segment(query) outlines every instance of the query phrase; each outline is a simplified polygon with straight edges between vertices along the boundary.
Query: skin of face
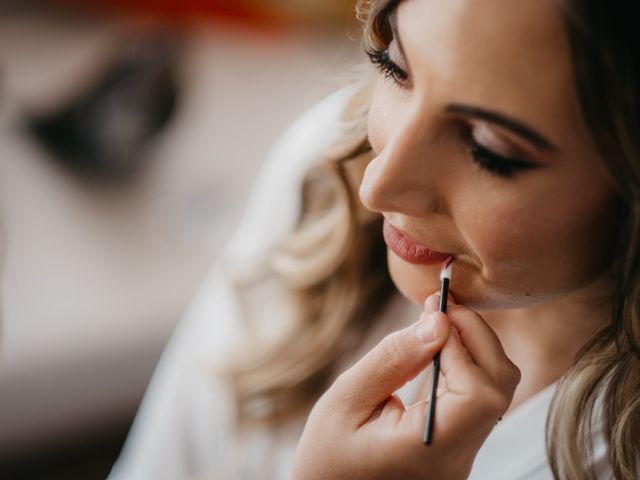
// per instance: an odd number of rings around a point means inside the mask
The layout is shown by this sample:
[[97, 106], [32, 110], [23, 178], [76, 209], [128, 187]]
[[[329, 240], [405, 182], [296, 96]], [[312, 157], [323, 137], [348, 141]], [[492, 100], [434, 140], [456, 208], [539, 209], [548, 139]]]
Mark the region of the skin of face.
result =
[[[613, 259], [619, 199], [585, 127], [577, 99], [569, 49], [561, 13], [553, 0], [405, 0], [399, 4], [396, 14], [398, 36], [389, 45], [389, 58], [409, 75], [404, 85], [378, 73], [368, 119], [368, 131], [375, 158], [368, 164], [358, 193], [365, 208], [383, 214], [385, 220], [435, 251], [456, 253], [451, 290], [458, 302], [479, 310], [520, 308], [552, 301], [595, 283], [608, 273]], [[406, 297], [420, 304], [439, 287], [440, 265], [417, 265], [406, 262], [388, 248], [388, 265], [394, 283]], [[499, 155], [522, 160], [535, 166], [504, 177], [487, 170], [474, 160], [463, 132], [470, 132], [474, 141]], [[503, 125], [470, 115], [451, 112], [448, 107], [453, 104], [482, 108], [517, 120], [552, 142], [552, 149], [544, 149]]]

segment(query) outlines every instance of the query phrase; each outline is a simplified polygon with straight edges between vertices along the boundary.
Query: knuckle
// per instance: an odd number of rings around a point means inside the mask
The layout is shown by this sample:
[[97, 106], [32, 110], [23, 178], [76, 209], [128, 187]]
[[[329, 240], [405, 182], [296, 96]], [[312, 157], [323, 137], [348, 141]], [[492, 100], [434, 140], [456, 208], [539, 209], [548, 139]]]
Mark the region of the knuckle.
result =
[[339, 405], [345, 406], [349, 404], [350, 397], [349, 392], [354, 381], [351, 370], [350, 368], [337, 376], [329, 388], [321, 395], [316, 404], [324, 407], [333, 408]]
[[461, 338], [464, 338], [472, 334], [471, 332], [486, 323], [484, 319], [477, 313], [465, 307], [457, 305], [455, 305], [448, 309], [447, 315], [453, 325], [457, 330]]
[[345, 416], [348, 416], [359, 407], [358, 402], [354, 397], [352, 393], [353, 378], [349, 369], [340, 374], [334, 381], [329, 388], [322, 393], [313, 406], [309, 416], [315, 418], [321, 418], [323, 422], [332, 424]]
[[519, 383], [520, 383], [522, 375], [520, 370], [516, 365], [511, 362], [510, 361], [511, 373], [511, 384], [514, 390]]
[[519, 383], [521, 378], [521, 373], [518, 367], [510, 361], [501, 365], [496, 374], [497, 384], [498, 388], [510, 394], [513, 392]]
[[349, 385], [349, 369], [339, 374], [335, 379], [329, 389], [325, 391], [321, 397], [322, 398], [330, 397], [331, 393], [336, 390], [341, 390], [343, 385]]
[[463, 322], [464, 324], [464, 319], [465, 307], [458, 305], [447, 305], [447, 315], [450, 319], [452, 323], [456, 325], [456, 327], [461, 328]]
[[494, 419], [502, 416], [509, 407], [510, 403], [510, 396], [506, 395], [489, 383], [483, 383], [477, 385], [473, 394], [468, 399], [468, 404], [469, 408], [473, 409], [482, 417], [489, 419]]
[[381, 365], [390, 370], [396, 372], [402, 372], [402, 360], [404, 353], [402, 338], [403, 332], [398, 331], [391, 334], [386, 337], [381, 344], [379, 360]]
[[484, 404], [485, 408], [485, 413], [491, 418], [495, 418], [500, 416], [509, 408], [510, 402], [509, 398], [501, 392], [494, 389], [488, 389], [484, 396], [485, 400]]
[[468, 308], [461, 305], [452, 305], [447, 308], [447, 313], [451, 318], [452, 322], [456, 324], [460, 328], [467, 326], [470, 322], [482, 320], [482, 317], [476, 312]]

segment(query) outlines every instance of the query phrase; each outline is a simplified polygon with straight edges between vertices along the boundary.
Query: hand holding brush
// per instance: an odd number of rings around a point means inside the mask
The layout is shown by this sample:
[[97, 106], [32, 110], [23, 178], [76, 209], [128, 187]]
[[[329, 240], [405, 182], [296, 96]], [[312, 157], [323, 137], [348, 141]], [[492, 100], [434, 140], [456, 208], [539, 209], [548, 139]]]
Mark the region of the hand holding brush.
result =
[[[447, 297], [434, 294], [426, 299], [424, 312], [416, 323], [389, 335], [352, 367], [340, 375], [314, 406], [307, 420], [295, 457], [290, 480], [310, 480], [332, 478], [367, 479], [467, 479], [477, 453], [499, 418], [507, 411], [520, 377], [519, 370], [506, 356], [497, 336], [480, 315], [464, 306], [450, 303], [445, 313], [441, 312], [441, 303]], [[428, 418], [427, 399], [406, 406], [395, 392], [431, 364], [438, 353], [440, 372], [446, 380], [446, 386], [437, 398], [437, 408], [433, 408], [432, 433], [428, 449], [424, 448], [423, 436]]]

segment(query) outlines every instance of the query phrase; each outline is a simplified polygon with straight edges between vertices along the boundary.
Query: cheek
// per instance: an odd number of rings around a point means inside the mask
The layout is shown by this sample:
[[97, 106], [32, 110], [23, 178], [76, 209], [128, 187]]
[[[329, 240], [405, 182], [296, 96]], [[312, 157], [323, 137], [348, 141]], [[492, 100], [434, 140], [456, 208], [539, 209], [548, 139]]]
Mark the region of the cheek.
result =
[[[614, 197], [607, 191], [587, 196], [569, 195], [558, 195], [534, 196], [538, 201], [534, 203], [515, 199], [510, 202], [497, 202], [492, 206], [485, 204], [485, 208], [468, 209], [464, 232], [468, 244], [480, 261], [480, 270], [471, 288], [482, 294], [488, 302], [503, 306], [507, 304], [519, 306], [548, 300], [588, 284], [602, 274], [611, 263], [616, 219]], [[573, 192], [581, 190], [566, 189]]]

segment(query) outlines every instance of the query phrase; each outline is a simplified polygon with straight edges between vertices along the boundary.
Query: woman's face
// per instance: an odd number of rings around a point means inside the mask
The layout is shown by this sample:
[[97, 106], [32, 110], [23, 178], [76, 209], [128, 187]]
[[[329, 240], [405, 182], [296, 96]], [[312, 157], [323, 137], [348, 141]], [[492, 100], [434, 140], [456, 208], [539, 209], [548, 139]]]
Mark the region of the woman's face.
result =
[[[561, 12], [553, 0], [405, 0], [390, 17], [395, 36], [387, 51], [374, 56], [374, 62], [387, 70], [378, 75], [368, 120], [369, 139], [376, 155], [366, 169], [359, 193], [365, 208], [384, 214], [385, 221], [434, 251], [456, 254], [451, 288], [458, 301], [479, 309], [521, 307], [554, 299], [585, 286], [605, 274], [611, 264], [616, 223], [617, 197], [581, 119]], [[388, 249], [389, 271], [398, 288], [418, 304], [439, 287], [440, 262], [428, 265], [408, 262]]]

